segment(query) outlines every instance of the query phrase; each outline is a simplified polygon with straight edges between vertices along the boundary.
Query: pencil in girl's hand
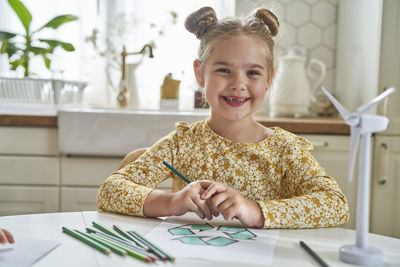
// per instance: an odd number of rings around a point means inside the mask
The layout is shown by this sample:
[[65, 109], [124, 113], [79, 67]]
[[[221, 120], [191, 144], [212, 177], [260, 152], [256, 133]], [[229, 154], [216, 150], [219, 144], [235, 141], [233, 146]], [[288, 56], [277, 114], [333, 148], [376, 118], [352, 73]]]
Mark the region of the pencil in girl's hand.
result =
[[188, 183], [188, 184], [192, 182], [191, 180], [187, 178], [187, 177], [177, 170], [171, 165], [165, 161], [163, 161], [163, 164], [176, 174], [183, 180], [187, 183]]

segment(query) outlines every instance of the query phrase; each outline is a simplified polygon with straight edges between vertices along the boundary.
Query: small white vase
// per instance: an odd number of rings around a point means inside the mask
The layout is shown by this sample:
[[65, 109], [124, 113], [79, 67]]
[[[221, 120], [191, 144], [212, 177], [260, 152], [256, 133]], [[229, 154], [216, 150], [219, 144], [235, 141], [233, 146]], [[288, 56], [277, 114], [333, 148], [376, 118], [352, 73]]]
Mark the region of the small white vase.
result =
[[138, 108], [140, 103], [139, 98], [138, 88], [136, 78], [136, 73], [137, 67], [141, 64], [139, 63], [132, 63], [130, 64], [126, 64], [127, 80], [127, 84], [129, 95], [129, 97], [128, 106], [134, 108]]

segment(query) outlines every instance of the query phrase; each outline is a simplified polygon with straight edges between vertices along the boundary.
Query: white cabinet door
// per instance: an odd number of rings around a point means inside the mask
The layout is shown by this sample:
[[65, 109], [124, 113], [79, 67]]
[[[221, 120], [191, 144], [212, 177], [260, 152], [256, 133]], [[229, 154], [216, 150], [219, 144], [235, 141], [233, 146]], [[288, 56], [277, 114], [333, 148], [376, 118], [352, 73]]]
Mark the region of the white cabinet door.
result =
[[113, 172], [117, 170], [123, 158], [113, 158], [91, 157], [61, 157], [61, 185], [80, 186], [100, 186]]
[[61, 187], [61, 212], [84, 211], [98, 210], [96, 203], [96, 196], [98, 191], [98, 187], [90, 187], [86, 188], [80, 187]]
[[0, 155], [0, 184], [31, 185], [57, 185], [60, 183], [59, 174], [60, 167], [59, 166], [59, 157], [28, 156]]
[[58, 137], [57, 128], [41, 127], [0, 127], [0, 154], [15, 155], [45, 155], [58, 156]]
[[336, 180], [347, 199], [350, 211], [350, 219], [345, 228], [355, 229], [357, 193], [357, 181], [358, 173], [357, 169], [358, 163], [355, 169], [354, 177], [352, 183], [348, 183], [348, 172], [349, 150], [349, 136], [325, 135], [302, 135], [310, 141], [314, 146], [313, 156], [317, 159], [321, 166], [325, 169], [328, 174]]
[[400, 137], [380, 136], [376, 136], [375, 149], [375, 156], [374, 175], [372, 181], [372, 203], [371, 208], [372, 217], [371, 228], [373, 233], [375, 233], [400, 238]]
[[11, 215], [24, 214], [39, 213], [58, 212], [59, 208], [59, 187], [25, 186], [0, 186], [0, 216]]

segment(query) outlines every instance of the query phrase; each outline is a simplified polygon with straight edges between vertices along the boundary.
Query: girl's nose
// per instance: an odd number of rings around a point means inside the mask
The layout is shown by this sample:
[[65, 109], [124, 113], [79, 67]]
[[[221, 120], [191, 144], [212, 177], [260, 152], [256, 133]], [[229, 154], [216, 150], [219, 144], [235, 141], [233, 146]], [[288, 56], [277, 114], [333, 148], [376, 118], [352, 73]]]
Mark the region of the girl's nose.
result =
[[243, 75], [239, 73], [233, 75], [232, 79], [231, 88], [233, 90], [237, 90], [242, 91], [246, 89], [245, 77], [243, 77]]

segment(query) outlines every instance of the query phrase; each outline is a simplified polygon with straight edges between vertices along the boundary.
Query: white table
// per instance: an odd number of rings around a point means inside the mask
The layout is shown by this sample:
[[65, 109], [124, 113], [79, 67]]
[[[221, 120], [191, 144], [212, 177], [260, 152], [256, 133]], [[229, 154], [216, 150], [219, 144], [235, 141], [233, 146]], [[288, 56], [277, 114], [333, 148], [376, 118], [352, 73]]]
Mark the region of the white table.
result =
[[[92, 221], [107, 225], [117, 224], [125, 229], [134, 229], [141, 233], [146, 234], [162, 221], [161, 219], [153, 218], [142, 218], [97, 211], [89, 211], [85, 212], [55, 213], [8, 216], [0, 217], [0, 227], [7, 229], [12, 232], [18, 243], [18, 238], [22, 237], [41, 238], [45, 237], [58, 240], [61, 244], [33, 266], [60, 267], [83, 266], [87, 267], [96, 266], [160, 266], [198, 266], [202, 267], [209, 266], [243, 266], [229, 262], [217, 262], [177, 258], [175, 263], [166, 262], [146, 263], [137, 260], [131, 257], [121, 257], [115, 254], [105, 255], [98, 251], [62, 232], [61, 227], [65, 226], [71, 229], [78, 229], [84, 231], [86, 227], [92, 227]], [[337, 249], [344, 244], [352, 244], [355, 240], [355, 231], [341, 228], [325, 228], [323, 229], [280, 230], [279, 237], [275, 250], [272, 266], [319, 266], [299, 245], [299, 241], [303, 240], [311, 247], [331, 266], [353, 266], [339, 261]], [[384, 251], [384, 266], [400, 266], [400, 239], [373, 234], [369, 234], [368, 240], [370, 245], [377, 247]]]

